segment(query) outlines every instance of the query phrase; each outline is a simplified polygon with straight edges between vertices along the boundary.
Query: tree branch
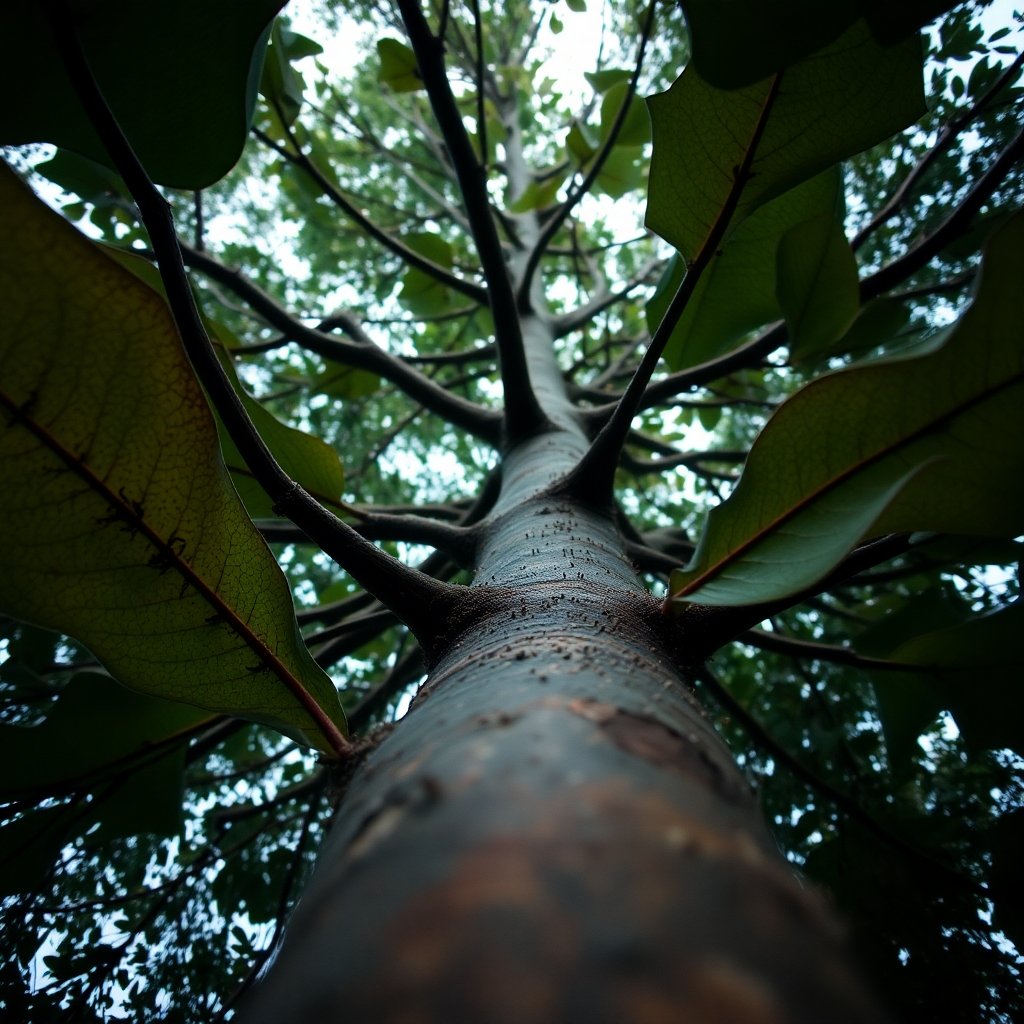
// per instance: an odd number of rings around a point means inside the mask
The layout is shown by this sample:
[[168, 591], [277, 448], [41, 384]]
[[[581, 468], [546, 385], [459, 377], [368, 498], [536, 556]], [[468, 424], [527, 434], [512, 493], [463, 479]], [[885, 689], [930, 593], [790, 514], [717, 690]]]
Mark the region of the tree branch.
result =
[[487, 305], [487, 291], [479, 285], [461, 278], [412, 249], [385, 231], [367, 217], [329, 180], [303, 151], [291, 129], [287, 126], [286, 130], [295, 152], [276, 142], [260, 130], [252, 129], [257, 138], [283, 158], [303, 170], [328, 198], [368, 235], [399, 258], [407, 265], [423, 272], [440, 283], [465, 296], [480, 305]]
[[[669, 375], [647, 385], [636, 411], [643, 411], [661, 404], [684, 392], [705, 386], [737, 370], [747, 368], [761, 361], [786, 342], [787, 329], [783, 320], [767, 326], [761, 333], [730, 352], [693, 367]], [[599, 427], [606, 423], [615, 411], [617, 402], [581, 411], [591, 429]]]
[[496, 447], [500, 444], [501, 414], [451, 393], [411, 366], [377, 346], [351, 318], [345, 328], [355, 340], [349, 342], [307, 326], [290, 314], [265, 292], [238, 272], [187, 246], [181, 246], [183, 258], [189, 266], [225, 286], [244, 301], [269, 324], [300, 346], [321, 356], [353, 367], [372, 371], [399, 387], [405, 394], [452, 424]]
[[[233, 440], [280, 515], [286, 515], [358, 581], [398, 614], [427, 645], [436, 637], [438, 607], [453, 609], [464, 600], [461, 589], [445, 585], [399, 563], [325, 509], [284, 472], [252, 423], [241, 400], [224, 371], [206, 331], [188, 281], [170, 207], [149, 178], [100, 91], [78, 39], [69, 10], [63, 0], [47, 0], [47, 14], [68, 74], [92, 123], [137, 204], [155, 250], [170, 309], [185, 350], [198, 377]], [[350, 744], [306, 690], [295, 693], [339, 756], [347, 752]]]
[[[692, 632], [692, 642], [700, 646], [694, 653], [694, 661], [703, 661], [719, 648], [741, 636], [745, 632], [771, 616], [809, 600], [865, 570], [904, 553], [926, 542], [912, 541], [908, 534], [892, 534], [866, 543], [855, 549], [841, 562], [817, 582], [789, 596], [746, 606], [707, 606], [694, 603], [684, 607], [677, 617], [680, 629], [688, 635]], [[667, 598], [662, 608], [668, 614], [672, 614], [670, 603]]]
[[774, 739], [765, 728], [724, 686], [705, 666], [694, 673], [695, 678], [705, 685], [716, 702], [764, 749], [777, 761], [817, 792], [825, 797], [841, 811], [856, 820], [888, 845], [938, 871], [974, 893], [987, 899], [989, 895], [987, 888], [898, 835], [889, 831], [874, 818], [852, 797], [825, 781]]
[[598, 295], [574, 310], [556, 317], [553, 322], [553, 328], [556, 338], [561, 338], [587, 325], [596, 316], [629, 297], [634, 290], [647, 282], [655, 270], [659, 269], [664, 261], [658, 259], [651, 259], [626, 283], [621, 288]]
[[1024, 155], [1024, 129], [1022, 129], [999, 155], [958, 204], [955, 210], [942, 224], [903, 255], [862, 280], [860, 290], [862, 302], [866, 302], [896, 286], [921, 269], [945, 247], [968, 230], [975, 215], [996, 190], [1013, 167]]
[[904, 203], [907, 197], [934, 162], [952, 143], [957, 137], [982, 111], [1002, 88], [1014, 80], [1024, 62], [1024, 53], [1020, 53], [1006, 68], [1001, 75], [967, 108], [954, 117], [945, 125], [934, 144], [908, 173], [890, 198], [855, 235], [850, 244], [855, 253], [872, 233], [888, 220], [892, 218]]
[[548, 421], [530, 386], [518, 308], [491, 208], [483, 168], [474, 153], [448, 80], [445, 67], [443, 42], [432, 34], [417, 0], [397, 0], [419, 70], [463, 193], [463, 200], [487, 285], [499, 353], [500, 370], [505, 396], [506, 442], [518, 441], [548, 428]]
[[519, 287], [519, 303], [528, 304], [533, 277], [548, 246], [572, 211], [584, 196], [589, 193], [614, 146], [629, 113], [632, 101], [635, 96], [647, 46], [653, 28], [656, 3], [652, 0], [647, 8], [635, 65], [622, 105], [618, 111], [606, 138], [593, 158], [590, 168], [577, 186], [571, 189], [565, 200], [544, 225], [528, 257]]
[[734, 169], [732, 186], [716, 218], [674, 296], [635, 373], [614, 410], [575, 469], [561, 483], [558, 489], [598, 507], [607, 505], [612, 501], [615, 472], [620, 453], [664, 349], [701, 277], [713, 259], [732, 219], [752, 170], [753, 163], [770, 113], [774, 106], [782, 78], [781, 72], [774, 77], [766, 96], [741, 165]]

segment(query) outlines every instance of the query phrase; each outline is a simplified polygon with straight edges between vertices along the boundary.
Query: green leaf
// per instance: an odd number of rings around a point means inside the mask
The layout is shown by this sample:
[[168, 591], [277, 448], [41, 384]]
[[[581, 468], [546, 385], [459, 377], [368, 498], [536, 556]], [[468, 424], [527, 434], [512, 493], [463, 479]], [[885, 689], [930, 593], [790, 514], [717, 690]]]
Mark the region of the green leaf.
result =
[[584, 127], [578, 122], [574, 122], [567, 135], [565, 144], [570, 157], [574, 164], [578, 167], [582, 167], [588, 163], [596, 152], [596, 148], [590, 140]]
[[425, 87], [420, 76], [415, 55], [411, 48], [398, 40], [391, 38], [385, 38], [377, 41], [377, 50], [380, 63], [377, 80], [399, 93], [417, 91]]
[[565, 179], [565, 173], [559, 173], [546, 178], [542, 181], [532, 180], [509, 208], [511, 213], [523, 213], [547, 208], [555, 203], [557, 194]]
[[[220, 348], [221, 362], [255, 426], [281, 466], [290, 477], [325, 504], [337, 504], [344, 486], [344, 471], [337, 453], [320, 438], [282, 423], [249, 394], [239, 381], [230, 357]], [[241, 498], [249, 515], [255, 518], [275, 515], [272, 502], [263, 489], [256, 481], [230, 436], [218, 418], [218, 430], [223, 456], [236, 490]]]
[[878, 347], [892, 345], [906, 328], [910, 319], [910, 312], [905, 301], [883, 296], [873, 300], [860, 309], [853, 321], [841, 336], [829, 342], [823, 336], [820, 345], [814, 344], [815, 339], [806, 336], [791, 345], [791, 358], [798, 365], [812, 365], [833, 356], [844, 354], [858, 356]]
[[31, 727], [0, 725], [0, 801], [65, 794], [87, 779], [90, 786], [137, 760], [158, 755], [160, 747], [216, 717], [211, 712], [129, 690], [110, 677], [96, 672], [78, 672], [68, 683], [41, 725]]
[[1018, 339], [1024, 304], [1019, 282], [1024, 271], [1024, 216], [1018, 215], [989, 240], [977, 299], [942, 343], [918, 355], [889, 359], [819, 378], [782, 405], [755, 442], [736, 490], [726, 503], [712, 511], [691, 564], [671, 577], [672, 598], [712, 604], [748, 604], [791, 594], [823, 577], [858, 540], [891, 532], [927, 531], [1012, 537], [1024, 532], [1024, 477], [1005, 470], [1024, 462], [1024, 435], [1019, 429], [1019, 410], [1024, 399], [1024, 355]]
[[326, 360], [323, 369], [316, 379], [315, 388], [317, 392], [343, 399], [353, 399], [366, 397], [378, 391], [380, 387], [380, 377], [370, 371], [346, 366], [332, 360]]
[[[651, 135], [650, 117], [645, 103], [640, 97], [634, 95], [630, 100], [628, 111], [615, 143], [616, 146], [641, 146], [650, 141]], [[628, 93], [628, 83], [623, 82], [613, 85], [605, 92], [601, 107], [600, 141], [604, 142], [608, 137]]]
[[[736, 199], [733, 228], [759, 206], [844, 157], [863, 150], [913, 122], [923, 111], [920, 46], [915, 38], [889, 50], [878, 45], [863, 26], [856, 26], [821, 53], [777, 75], [740, 90], [726, 91], [710, 86], [691, 65], [668, 91], [647, 99], [653, 124], [653, 145], [647, 225], [678, 249], [686, 260], [693, 260], [730, 202]], [[736, 171], [752, 155], [751, 173], [738, 197], [734, 197]]]
[[11, 173], [0, 176], [0, 226], [5, 242], [0, 259], [0, 306], [3, 310], [0, 461], [8, 540], [0, 556], [0, 604], [13, 616], [73, 635], [89, 646], [119, 681], [139, 691], [262, 722], [323, 750], [331, 749], [309, 709], [316, 706], [342, 729], [342, 712], [333, 684], [311, 659], [298, 632], [284, 576], [239, 503], [219, 456], [215, 425], [161, 298], [36, 199]]
[[119, 175], [102, 164], [65, 149], [58, 149], [52, 158], [35, 166], [35, 171], [65, 190], [76, 194], [83, 199], [93, 204], [126, 199], [128, 193]]
[[866, 17], [876, 38], [884, 44], [899, 40], [953, 6], [957, 0], [902, 0], [898, 3], [886, 3], [881, 0], [833, 0], [825, 5], [818, 0], [778, 0], [768, 3], [763, 0], [682, 0], [692, 38], [694, 64], [704, 79], [722, 89], [740, 88], [798, 62], [832, 42], [861, 16]]
[[[408, 267], [404, 274], [399, 299], [414, 315], [427, 317], [442, 315], [453, 310], [458, 304], [457, 296], [448, 286], [433, 276], [415, 267]], [[404, 236], [403, 240], [408, 247], [446, 270], [452, 269], [454, 262], [454, 250], [446, 240], [434, 233], [420, 232]]]
[[1, 892], [25, 891], [42, 881], [65, 844], [84, 835], [89, 845], [123, 836], [144, 834], [175, 835], [181, 827], [185, 756], [188, 734], [215, 717], [208, 712], [132, 692], [101, 673], [82, 672], [70, 680], [41, 726], [0, 726], [0, 799], [7, 801], [73, 796], [73, 800], [60, 806], [33, 810], [17, 821], [0, 827]]
[[976, 750], [1011, 748], [1024, 753], [1024, 686], [1020, 684], [1021, 666], [1024, 661], [1024, 603], [1019, 601], [1004, 609], [942, 630], [933, 631], [896, 646], [887, 656], [895, 662], [917, 666], [930, 677], [929, 681], [941, 705], [951, 711], [969, 746]]
[[644, 167], [638, 150], [632, 147], [613, 146], [607, 155], [595, 180], [596, 187], [614, 199], [620, 198], [628, 192], [641, 187], [644, 182]]
[[843, 335], [854, 319], [859, 308], [859, 276], [856, 260], [844, 233], [842, 224], [830, 210], [791, 228], [780, 241], [777, 256], [777, 296], [788, 326], [791, 346], [807, 351], [825, 351]]
[[[842, 175], [836, 166], [763, 205], [732, 233], [710, 262], [667, 343], [664, 356], [672, 370], [680, 370], [710, 360], [730, 350], [747, 332], [783, 316], [776, 293], [777, 283], [776, 256], [780, 240], [797, 225], [814, 216], [841, 217], [843, 206]], [[647, 321], [652, 332], [657, 328], [682, 280], [684, 268], [681, 258], [675, 257], [647, 307]]]
[[[270, 21], [283, 5], [283, 0], [257, 0], [243, 4], [211, 4], [204, 0], [101, 0], [71, 8], [79, 14], [79, 36], [94, 75], [120, 124], [151, 178], [160, 184], [185, 189], [200, 189], [222, 178], [236, 162], [245, 143], [252, 118]], [[109, 165], [109, 159], [66, 74], [46, 19], [46, 4], [26, 2], [0, 4], [0, 38], [18, 44], [6, 46], [0, 69], [0, 92], [16, 99], [0, 108], [0, 145], [47, 141]], [[130, 74], [125, 70], [130, 61], [139, 65]]]
[[272, 29], [260, 84], [260, 90], [274, 113], [275, 119], [288, 126], [294, 123], [301, 109], [305, 85], [302, 75], [292, 65], [293, 61], [321, 52], [322, 48], [311, 40], [284, 27], [280, 21], [276, 21]]
[[606, 69], [593, 72], [585, 72], [584, 77], [597, 93], [605, 93], [615, 85], [624, 82], [628, 82], [632, 76], [632, 72], [628, 69]]
[[568, 8], [575, 12], [580, 13], [585, 12], [587, 8], [586, 4], [586, 0], [566, 0]]

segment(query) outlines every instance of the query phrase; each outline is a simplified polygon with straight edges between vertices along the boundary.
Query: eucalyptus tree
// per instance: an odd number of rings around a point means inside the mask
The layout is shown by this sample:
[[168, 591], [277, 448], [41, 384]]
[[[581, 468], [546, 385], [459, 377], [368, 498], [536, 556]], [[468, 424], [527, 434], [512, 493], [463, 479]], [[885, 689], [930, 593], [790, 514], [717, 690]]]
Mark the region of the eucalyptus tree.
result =
[[[2, 717], [3, 1007], [16, 1018], [445, 1021], [885, 1020], [1008, 1020], [1022, 1008], [1016, 953], [1021, 834], [1018, 559], [1024, 507], [1018, 406], [1022, 398], [1019, 36], [984, 5], [747, 3], [615, 4], [385, 2], [321, 10], [321, 27], [301, 34], [281, 2], [7, 5], [3, 9], [5, 107], [0, 130], [12, 167], [62, 209], [51, 211], [10, 171], [3, 176], [1, 463], [4, 496]], [[576, 84], [545, 62], [545, 46], [574, 45], [596, 17], [604, 27], [591, 70]], [[340, 72], [322, 47], [342, 39], [361, 54]], [[829, 888], [841, 918], [804, 878]]]

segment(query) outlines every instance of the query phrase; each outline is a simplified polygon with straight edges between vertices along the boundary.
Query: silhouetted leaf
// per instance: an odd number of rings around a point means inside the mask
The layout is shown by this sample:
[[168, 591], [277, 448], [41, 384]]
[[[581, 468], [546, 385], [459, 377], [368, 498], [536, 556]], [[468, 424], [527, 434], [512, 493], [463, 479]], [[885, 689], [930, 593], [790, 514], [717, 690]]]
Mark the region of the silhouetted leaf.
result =
[[[80, 40], [98, 83], [126, 135], [152, 179], [164, 185], [193, 189], [205, 187], [222, 177], [237, 161], [248, 134], [271, 20], [285, 0], [256, 0], [242, 5], [194, 0], [100, 0], [86, 5], [69, 5], [67, 16], [75, 15]], [[48, 141], [107, 164], [108, 158], [66, 74], [45, 15], [47, 3], [16, 2], [0, 5], [0, 37], [18, 44], [5, 46], [5, 59], [0, 64], [0, 91], [18, 101], [5, 103], [0, 111], [0, 144]], [[126, 66], [139, 61], [144, 54], [144, 63], [126, 74]]]

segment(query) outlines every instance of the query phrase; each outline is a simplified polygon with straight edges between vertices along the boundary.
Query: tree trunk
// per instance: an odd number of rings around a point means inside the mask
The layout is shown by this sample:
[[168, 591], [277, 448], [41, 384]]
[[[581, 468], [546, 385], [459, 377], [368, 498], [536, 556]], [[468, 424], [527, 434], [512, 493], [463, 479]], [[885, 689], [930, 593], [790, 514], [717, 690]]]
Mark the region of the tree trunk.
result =
[[573, 452], [572, 439], [557, 431], [520, 447], [506, 460], [504, 497], [486, 533], [464, 620], [450, 623], [447, 643], [413, 706], [353, 778], [275, 967], [241, 1018], [247, 1022], [313, 1021], [520, 1024], [691, 1022], [865, 1022], [885, 1019], [847, 965], [835, 923], [819, 898], [800, 883], [773, 846], [747, 784], [690, 694], [680, 668], [687, 658], [623, 554], [623, 542], [609, 517], [538, 490]]

